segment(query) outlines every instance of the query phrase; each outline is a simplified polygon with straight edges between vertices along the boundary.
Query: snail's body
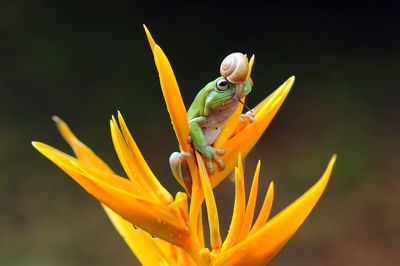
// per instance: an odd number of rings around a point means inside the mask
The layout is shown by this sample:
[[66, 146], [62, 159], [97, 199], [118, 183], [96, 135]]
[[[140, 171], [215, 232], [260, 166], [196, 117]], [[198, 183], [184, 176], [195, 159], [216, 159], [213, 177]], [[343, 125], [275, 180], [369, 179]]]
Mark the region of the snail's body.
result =
[[[223, 150], [216, 149], [211, 146], [218, 136], [222, 128], [228, 119], [237, 108], [240, 99], [246, 96], [251, 90], [252, 85], [250, 80], [247, 78], [249, 69], [247, 59], [243, 54], [235, 53], [230, 55], [222, 62], [220, 72], [222, 76], [207, 84], [196, 96], [187, 113], [190, 132], [190, 139], [195, 149], [205, 156], [209, 174], [214, 174], [214, 169], [212, 165], [212, 159], [216, 160], [220, 168], [224, 169], [225, 165], [219, 158], [217, 154], [224, 154]], [[191, 180], [190, 173], [187, 168], [186, 158], [191, 154], [174, 152], [170, 158], [170, 163], [173, 174], [178, 179], [182, 180], [190, 194], [191, 184]]]

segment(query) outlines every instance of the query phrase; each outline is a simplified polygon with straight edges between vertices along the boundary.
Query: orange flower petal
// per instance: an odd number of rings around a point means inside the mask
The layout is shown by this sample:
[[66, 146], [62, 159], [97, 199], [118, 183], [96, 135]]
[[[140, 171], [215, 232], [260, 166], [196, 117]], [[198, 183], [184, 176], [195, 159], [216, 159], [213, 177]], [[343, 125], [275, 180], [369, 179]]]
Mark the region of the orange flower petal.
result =
[[132, 224], [124, 219], [106, 206], [104, 206], [105, 211], [115, 226], [120, 235], [123, 237], [127, 244], [141, 263], [143, 265], [170, 265], [174, 262], [170, 258], [169, 254], [165, 254], [165, 251], [160, 249], [157, 243], [162, 241], [167, 244], [171, 246], [172, 245], [160, 239], [154, 240], [150, 234], [142, 230], [135, 230]]
[[255, 57], [255, 55], [253, 54], [249, 61], [249, 67], [248, 74], [246, 78], [247, 79], [249, 79], [251, 75], [252, 69], [254, 63]]
[[205, 248], [201, 250], [200, 249], [199, 253], [205, 264], [205, 265], [209, 265], [211, 262], [211, 257], [210, 250], [207, 248]]
[[219, 249], [222, 243], [220, 234], [219, 225], [218, 213], [216, 204], [213, 192], [211, 185], [209, 181], [208, 174], [201, 156], [196, 150], [196, 155], [198, 166], [201, 183], [205, 199], [210, 230], [210, 241], [212, 249]]
[[180, 146], [183, 151], [190, 152], [190, 144], [188, 143], [189, 129], [188, 120], [185, 107], [182, 99], [176, 79], [171, 66], [166, 56], [160, 47], [157, 44], [154, 49], [154, 57], [157, 69], [158, 69], [160, 81], [164, 97], [171, 120], [173, 126]]
[[178, 140], [181, 150], [186, 152], [190, 152], [190, 144], [188, 143], [189, 129], [188, 121], [186, 111], [180, 92], [175, 76], [169, 61], [166, 56], [162, 50], [154, 41], [150, 33], [145, 26], [145, 31], [148, 38], [149, 44], [152, 50], [157, 70], [158, 70], [161, 87], [174, 130]]
[[53, 116], [52, 118], [56, 124], [57, 127], [61, 134], [71, 147], [73, 150], [77, 158], [78, 158], [82, 161], [94, 166], [97, 168], [107, 171], [112, 173], [113, 171], [109, 168], [107, 164], [102, 161], [93, 151], [79, 140], [72, 132], [66, 123], [57, 116]]
[[170, 204], [169, 205], [170, 208], [176, 210], [184, 219], [186, 222], [188, 219], [188, 198], [187, 194], [182, 192], [178, 192], [174, 201]]
[[[171, 264], [167, 250], [172, 250], [173, 245], [160, 239], [154, 240], [151, 235], [143, 230], [139, 231], [135, 230], [132, 224], [124, 219], [122, 217], [106, 206], [102, 204], [103, 208], [116, 229], [123, 238], [139, 260], [144, 265], [160, 265]], [[90, 165], [107, 172], [113, 174], [113, 171], [89, 148], [78, 139], [76, 137], [71, 131], [66, 123], [59, 118], [55, 116], [53, 118], [60, 132], [66, 141], [69, 143], [78, 159]], [[161, 245], [170, 247], [161, 248]]]
[[[245, 193], [244, 182], [243, 169], [240, 169], [241, 164], [239, 167], [235, 167], [235, 195], [234, 208], [230, 227], [229, 228], [228, 234], [222, 246], [221, 253], [227, 250], [237, 243], [243, 222], [245, 213]], [[240, 159], [240, 152], [239, 157]], [[238, 160], [241, 161], [241, 159]]]
[[156, 45], [156, 44], [149, 31], [146, 25], [144, 23], [143, 25], [147, 38], [152, 51], [153, 52], [154, 52], [154, 48]]
[[200, 247], [205, 247], [204, 233], [203, 226], [202, 209], [200, 208], [198, 215], [197, 232], [197, 239], [198, 237]]
[[265, 198], [261, 209], [256, 221], [251, 229], [249, 234], [251, 234], [257, 231], [262, 227], [263, 227], [267, 220], [269, 216], [273, 201], [274, 191], [274, 186], [273, 182], [271, 182], [267, 191], [266, 197]]
[[[240, 103], [234, 113], [230, 116], [225, 124], [221, 130], [220, 134], [218, 136], [213, 145], [216, 148], [221, 148], [232, 135], [240, 122], [240, 118], [243, 110], [243, 105], [241, 104]], [[244, 104], [245, 100], [245, 97], [243, 97], [242, 101]]]
[[49, 146], [42, 143], [34, 142], [33, 146], [70, 176], [91, 194], [101, 202], [127, 220], [150, 233], [168, 241], [176, 245], [184, 247], [187, 245], [188, 233], [186, 225], [181, 216], [177, 215], [174, 211], [165, 206], [156, 203], [140, 196], [141, 194], [132, 182], [125, 179], [85, 164], [70, 156]]
[[259, 160], [256, 168], [250, 192], [246, 209], [245, 215], [238, 242], [243, 240], [247, 235], [248, 234], [251, 227], [254, 215], [254, 211], [257, 199], [258, 185], [259, 176], [261, 163]]
[[335, 154], [330, 161], [328, 166], [324, 173], [318, 182], [299, 198], [273, 218], [257, 232], [249, 236], [245, 240], [224, 253], [219, 257], [215, 264], [216, 265], [265, 265], [284, 245], [293, 235], [305, 220], [321, 196], [329, 180], [336, 157]]
[[110, 124], [111, 134], [114, 146], [115, 149], [122, 166], [133, 184], [137, 184], [138, 188], [146, 194], [149, 199], [156, 201], [161, 203], [161, 199], [157, 197], [153, 190], [144, 182], [144, 175], [140, 170], [133, 155], [132, 155], [125, 142], [116, 122], [113, 116]]
[[118, 112], [118, 118], [121, 128], [121, 132], [113, 116], [111, 125], [111, 129], [113, 141], [115, 147], [120, 160], [124, 167], [126, 173], [137, 182], [139, 182], [146, 190], [150, 190], [156, 200], [169, 204], [174, 200], [171, 195], [159, 182], [144, 159], [140, 151], [130, 133], [120, 112]]
[[211, 183], [213, 187], [220, 183], [234, 168], [234, 166], [238, 164], [237, 155], [240, 150], [244, 159], [261, 136], [279, 109], [289, 92], [294, 81], [294, 77], [291, 77], [279, 88], [270, 96], [259, 105], [257, 109], [256, 121], [247, 125], [237, 134], [228, 140], [222, 148], [227, 152], [219, 158], [224, 162], [226, 166], [224, 170], [220, 170], [217, 164], [213, 162], [216, 173], [210, 176]]

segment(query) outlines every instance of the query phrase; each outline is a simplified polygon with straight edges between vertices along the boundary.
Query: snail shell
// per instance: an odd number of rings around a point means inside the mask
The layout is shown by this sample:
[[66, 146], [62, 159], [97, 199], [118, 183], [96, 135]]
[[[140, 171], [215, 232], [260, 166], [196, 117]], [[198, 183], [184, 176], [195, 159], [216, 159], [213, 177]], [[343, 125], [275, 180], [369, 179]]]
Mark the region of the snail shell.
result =
[[228, 55], [222, 62], [220, 68], [220, 74], [228, 80], [229, 82], [234, 83], [243, 83], [246, 79], [249, 69], [248, 61], [247, 57], [243, 54], [238, 52]]

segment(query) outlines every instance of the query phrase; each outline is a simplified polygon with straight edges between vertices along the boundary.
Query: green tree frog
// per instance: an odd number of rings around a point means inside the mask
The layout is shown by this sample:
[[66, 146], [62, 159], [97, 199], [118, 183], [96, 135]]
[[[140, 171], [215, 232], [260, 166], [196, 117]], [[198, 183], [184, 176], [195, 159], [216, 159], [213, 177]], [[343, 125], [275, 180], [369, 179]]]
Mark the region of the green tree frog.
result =
[[[224, 150], [214, 148], [212, 145], [220, 133], [223, 126], [236, 109], [240, 100], [245, 96], [250, 93], [252, 86], [251, 78], [247, 79], [249, 68], [247, 57], [241, 53], [232, 53], [224, 59], [221, 64], [220, 71], [221, 76], [210, 82], [202, 89], [198, 93], [188, 110], [187, 115], [189, 124], [190, 134], [188, 140], [205, 158], [207, 167], [209, 174], [213, 174], [215, 171], [212, 164], [212, 158], [217, 162], [221, 170], [226, 167], [218, 155], [224, 154]], [[173, 152], [169, 159], [172, 172], [176, 179], [183, 181], [188, 192], [191, 193], [192, 181], [186, 158], [192, 155], [187, 152]], [[242, 115], [241, 120], [247, 116], [251, 122], [254, 121], [255, 112], [250, 111]]]

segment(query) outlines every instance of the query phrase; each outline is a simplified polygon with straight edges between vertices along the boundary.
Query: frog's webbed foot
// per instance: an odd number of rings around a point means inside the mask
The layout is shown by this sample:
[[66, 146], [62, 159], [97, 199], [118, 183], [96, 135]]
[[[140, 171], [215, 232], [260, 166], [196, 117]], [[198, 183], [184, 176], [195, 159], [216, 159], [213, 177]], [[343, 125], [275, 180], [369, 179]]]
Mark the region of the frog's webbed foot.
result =
[[225, 169], [225, 165], [222, 161], [218, 156], [218, 155], [222, 155], [225, 154], [225, 150], [223, 149], [213, 148], [212, 146], [206, 145], [208, 146], [203, 146], [198, 149], [200, 153], [201, 153], [205, 156], [207, 168], [210, 175], [215, 173], [215, 170], [212, 164], [212, 159], [214, 159], [217, 163], [218, 164], [220, 169], [222, 170]]
[[252, 123], [256, 120], [255, 119], [256, 113], [252, 110], [247, 112], [245, 113], [247, 114], [242, 114], [240, 118], [240, 120], [242, 123], [246, 123], [245, 117], [246, 118]]

